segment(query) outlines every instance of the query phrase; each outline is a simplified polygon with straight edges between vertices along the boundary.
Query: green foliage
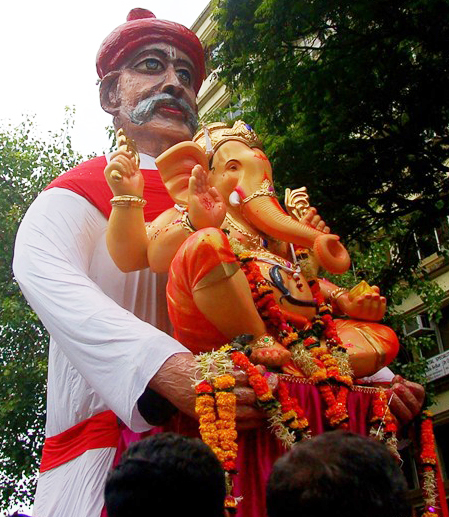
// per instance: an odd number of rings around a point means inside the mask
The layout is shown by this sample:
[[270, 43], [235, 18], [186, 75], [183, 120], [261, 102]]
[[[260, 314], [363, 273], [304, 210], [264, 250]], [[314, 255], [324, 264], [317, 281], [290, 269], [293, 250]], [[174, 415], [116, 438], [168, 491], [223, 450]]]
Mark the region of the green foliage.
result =
[[286, 187], [307, 185], [314, 205], [319, 207], [324, 218], [332, 222], [332, 229], [349, 240], [368, 241], [380, 228], [388, 232], [398, 217], [406, 217], [406, 230], [395, 242], [399, 252], [390, 269], [396, 273], [411, 265], [412, 230], [424, 235], [430, 232], [438, 219], [449, 213], [448, 168], [445, 164], [449, 158], [449, 0], [358, 0], [349, 2], [344, 0], [222, 0], [216, 13], [219, 39], [222, 43], [216, 58], [220, 77], [235, 94], [247, 100], [239, 105], [243, 116], [263, 136], [278, 179]]
[[33, 497], [44, 434], [45, 412], [45, 388], [47, 365], [47, 333], [35, 314], [27, 304], [14, 280], [11, 268], [15, 235], [19, 224], [29, 205], [41, 190], [55, 177], [63, 171], [70, 169], [81, 160], [81, 156], [72, 150], [70, 132], [73, 126], [73, 111], [68, 109], [63, 127], [58, 133], [49, 133], [47, 138], [38, 136], [34, 119], [26, 116], [18, 127], [0, 122], [0, 324], [0, 430], [0, 510], [6, 510], [13, 504], [29, 504]]
[[415, 235], [424, 242], [449, 212], [448, 166], [449, 152], [449, 0], [245, 0], [220, 0], [214, 16], [218, 24], [216, 41], [221, 43], [215, 59], [219, 77], [231, 91], [233, 109], [262, 136], [279, 186], [294, 188], [306, 185], [313, 203], [335, 233], [341, 234], [351, 251], [353, 269], [334, 281], [340, 285], [353, 286], [363, 279], [380, 287], [391, 305], [385, 321], [399, 333], [403, 349], [395, 369], [424, 383], [425, 362], [417, 350], [432, 346], [428, 339], [413, 340], [402, 335], [404, 315], [393, 310], [413, 291], [422, 298], [425, 309], [437, 320], [444, 292], [419, 269]]

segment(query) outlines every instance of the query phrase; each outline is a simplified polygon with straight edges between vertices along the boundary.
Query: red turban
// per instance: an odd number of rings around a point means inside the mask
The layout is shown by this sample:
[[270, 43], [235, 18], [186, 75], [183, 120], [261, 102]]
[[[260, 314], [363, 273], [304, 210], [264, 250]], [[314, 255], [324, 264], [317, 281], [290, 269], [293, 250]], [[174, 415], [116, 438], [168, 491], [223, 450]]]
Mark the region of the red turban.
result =
[[127, 17], [127, 22], [118, 27], [108, 35], [101, 45], [97, 55], [96, 63], [98, 75], [102, 79], [109, 71], [119, 70], [131, 53], [145, 44], [155, 42], [162, 42], [170, 44], [182, 51], [192, 60], [195, 69], [194, 78], [194, 87], [197, 94], [205, 76], [204, 52], [201, 43], [195, 33], [180, 24], [166, 20], [156, 19], [153, 13], [145, 9], [135, 8], [130, 11]]

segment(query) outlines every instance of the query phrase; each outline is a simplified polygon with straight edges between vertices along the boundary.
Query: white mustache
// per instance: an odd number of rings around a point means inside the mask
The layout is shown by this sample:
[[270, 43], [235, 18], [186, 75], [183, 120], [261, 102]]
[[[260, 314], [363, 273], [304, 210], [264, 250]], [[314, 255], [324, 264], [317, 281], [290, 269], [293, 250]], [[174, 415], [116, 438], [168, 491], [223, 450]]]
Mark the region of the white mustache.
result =
[[198, 126], [198, 122], [197, 115], [188, 103], [182, 99], [175, 98], [171, 95], [165, 93], [161, 93], [147, 98], [139, 102], [135, 108], [131, 111], [130, 116], [131, 121], [137, 125], [141, 125], [150, 120], [153, 116], [155, 110], [159, 104], [163, 103], [177, 108], [184, 112], [186, 119], [186, 123], [193, 135]]

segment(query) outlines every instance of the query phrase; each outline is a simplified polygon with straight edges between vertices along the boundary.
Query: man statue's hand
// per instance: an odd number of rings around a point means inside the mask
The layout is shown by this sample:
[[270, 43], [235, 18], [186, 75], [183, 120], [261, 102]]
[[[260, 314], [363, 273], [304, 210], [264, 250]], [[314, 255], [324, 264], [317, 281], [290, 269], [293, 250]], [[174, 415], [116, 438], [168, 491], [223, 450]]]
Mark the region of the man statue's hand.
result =
[[[195, 403], [196, 397], [192, 382], [195, 375], [196, 363], [192, 353], [180, 353], [172, 356], [164, 363], [157, 373], [151, 380], [148, 387], [161, 395], [167, 399], [182, 412], [196, 419], [198, 418], [195, 412]], [[259, 427], [264, 421], [266, 417], [264, 413], [255, 407], [256, 399], [255, 393], [249, 385], [247, 375], [243, 372], [237, 371], [233, 373], [236, 379], [235, 393], [237, 397], [237, 408], [236, 413], [237, 425], [237, 429], [244, 430]]]
[[388, 398], [391, 399], [390, 404], [390, 408], [394, 416], [399, 420], [402, 425], [408, 424], [411, 420], [417, 416], [421, 410], [424, 400], [425, 394], [425, 390], [422, 385], [406, 380], [399, 375], [396, 375], [391, 382], [391, 387], [388, 391]]
[[210, 227], [220, 228], [226, 215], [226, 206], [222, 196], [215, 187], [210, 186], [207, 173], [201, 165], [196, 165], [192, 170], [192, 174], [189, 180], [188, 198], [189, 218], [195, 229]]
[[124, 195], [143, 197], [144, 181], [142, 173], [136, 164], [131, 153], [123, 150], [115, 151], [111, 156], [110, 162], [106, 167], [104, 172], [107, 182], [115, 196]]

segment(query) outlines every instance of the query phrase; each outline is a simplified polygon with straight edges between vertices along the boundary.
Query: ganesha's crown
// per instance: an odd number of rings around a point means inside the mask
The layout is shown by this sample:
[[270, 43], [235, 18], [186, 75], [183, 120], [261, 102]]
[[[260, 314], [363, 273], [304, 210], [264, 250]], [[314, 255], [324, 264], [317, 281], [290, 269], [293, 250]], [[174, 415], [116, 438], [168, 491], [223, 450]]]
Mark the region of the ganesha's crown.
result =
[[194, 136], [193, 141], [199, 145], [209, 154], [213, 154], [218, 148], [222, 144], [230, 140], [235, 140], [240, 141], [251, 147], [255, 147], [262, 148], [262, 144], [257, 135], [251, 127], [243, 121], [237, 120], [231, 128], [224, 123], [220, 122], [208, 124]]

